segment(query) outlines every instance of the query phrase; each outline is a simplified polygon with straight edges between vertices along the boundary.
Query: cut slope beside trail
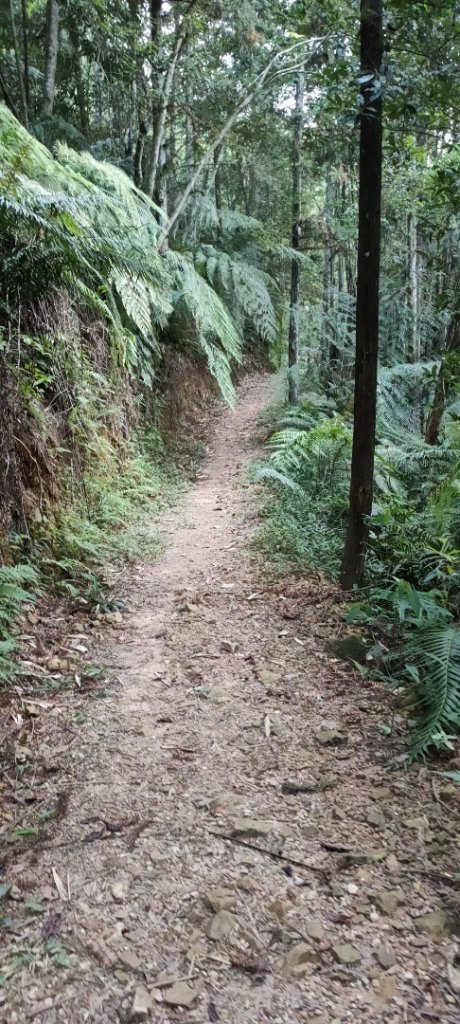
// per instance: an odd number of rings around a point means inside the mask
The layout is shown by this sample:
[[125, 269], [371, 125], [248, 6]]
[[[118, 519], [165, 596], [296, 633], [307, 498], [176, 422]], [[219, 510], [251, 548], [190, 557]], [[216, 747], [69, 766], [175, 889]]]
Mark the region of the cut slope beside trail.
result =
[[[99, 660], [116, 669], [121, 688], [111, 700], [88, 702], [87, 718], [67, 762], [69, 802], [48, 846], [23, 855], [10, 871], [15, 888], [18, 930], [8, 938], [10, 947], [28, 947], [31, 960], [13, 974], [0, 999], [0, 1021], [49, 1024], [111, 1024], [133, 1020], [276, 1024], [352, 1022], [455, 1021], [458, 1011], [455, 971], [456, 893], [442, 877], [458, 857], [457, 830], [442, 801], [456, 797], [431, 787], [425, 771], [389, 776], [382, 771], [377, 726], [386, 709], [379, 690], [354, 679], [341, 663], [326, 657], [323, 644], [343, 627], [333, 593], [311, 583], [268, 583], [262, 567], [251, 564], [247, 549], [257, 511], [243, 472], [262, 444], [259, 416], [274, 394], [273, 380], [259, 375], [243, 382], [236, 411], [224, 410], [216, 424], [202, 474], [180, 508], [164, 519], [169, 546], [159, 562], [136, 569], [128, 585], [131, 610]], [[41, 899], [45, 913], [29, 919], [23, 903]], [[65, 951], [61, 966], [52, 941]]]

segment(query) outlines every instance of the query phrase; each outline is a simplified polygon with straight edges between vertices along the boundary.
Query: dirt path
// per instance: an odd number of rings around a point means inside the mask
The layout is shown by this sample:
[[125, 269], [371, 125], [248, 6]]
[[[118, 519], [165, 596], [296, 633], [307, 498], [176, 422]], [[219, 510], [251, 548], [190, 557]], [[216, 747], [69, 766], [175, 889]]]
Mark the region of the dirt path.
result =
[[[324, 640], [340, 630], [340, 606], [316, 585], [269, 585], [248, 558], [247, 545], [257, 513], [242, 474], [260, 444], [258, 417], [273, 393], [273, 381], [254, 377], [241, 387], [237, 412], [222, 411], [201, 477], [167, 526], [170, 545], [158, 564], [137, 571], [130, 583], [132, 612], [122, 623], [104, 658], [121, 679], [121, 691], [112, 699], [89, 703], [88, 718], [72, 750], [69, 806], [49, 845], [32, 860], [25, 855], [13, 870], [19, 916], [22, 893], [46, 906], [46, 914], [26, 917], [13, 942], [32, 951], [29, 964], [14, 973], [0, 1001], [0, 1019], [12, 1024], [111, 1024], [134, 1021], [240, 1024], [454, 1021], [460, 1000], [446, 962], [454, 956], [455, 893], [422, 873], [451, 864], [458, 839], [454, 821], [423, 771], [407, 778], [383, 773], [376, 725], [386, 712], [379, 689], [365, 688], [324, 652]], [[68, 966], [63, 949], [73, 954]]]

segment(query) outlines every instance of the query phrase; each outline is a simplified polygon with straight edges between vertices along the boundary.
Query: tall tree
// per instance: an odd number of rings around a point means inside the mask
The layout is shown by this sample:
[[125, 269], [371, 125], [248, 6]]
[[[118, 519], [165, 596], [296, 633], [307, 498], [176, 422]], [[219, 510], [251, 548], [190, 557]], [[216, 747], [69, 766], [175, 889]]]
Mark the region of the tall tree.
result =
[[[292, 222], [291, 243], [293, 250], [298, 251], [300, 247], [301, 225], [301, 155], [303, 136], [303, 114], [305, 79], [305, 74], [303, 69], [297, 73], [295, 107], [293, 118], [292, 188]], [[289, 367], [288, 382], [288, 401], [291, 406], [297, 405], [299, 400], [298, 359], [299, 320], [299, 298], [300, 268], [298, 259], [294, 254], [291, 264], [290, 310], [288, 344], [288, 363]]]
[[53, 112], [56, 82], [56, 73], [58, 53], [59, 37], [59, 24], [60, 10], [58, 0], [47, 0], [46, 19], [45, 62], [43, 89], [43, 95], [42, 112], [44, 116], [51, 116]]
[[382, 153], [382, 95], [381, 72], [383, 53], [383, 0], [361, 0], [360, 7], [360, 102], [359, 207], [354, 408], [354, 421], [348, 527], [341, 572], [341, 585], [345, 590], [362, 581], [369, 531], [368, 518], [372, 510], [376, 416], [379, 327], [379, 301]]
[[28, 106], [21, 58], [19, 48], [15, 17], [14, 0], [10, 0], [9, 6], [10, 16], [11, 32], [14, 50], [18, 82], [21, 100], [22, 113], [25, 126], [28, 127]]

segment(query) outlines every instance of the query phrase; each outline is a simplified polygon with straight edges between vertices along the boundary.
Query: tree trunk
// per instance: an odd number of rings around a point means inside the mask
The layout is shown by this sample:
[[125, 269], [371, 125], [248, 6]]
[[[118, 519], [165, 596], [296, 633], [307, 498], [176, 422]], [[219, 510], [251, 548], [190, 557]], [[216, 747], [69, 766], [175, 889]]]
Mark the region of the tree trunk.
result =
[[358, 256], [354, 414], [354, 421], [348, 528], [342, 564], [341, 586], [348, 590], [361, 582], [365, 563], [369, 531], [368, 518], [372, 510], [376, 411], [379, 325], [379, 299], [382, 151], [382, 103], [379, 78], [383, 55], [382, 0], [361, 0], [360, 8], [361, 28], [361, 86]]
[[408, 292], [409, 298], [410, 322], [410, 341], [409, 350], [411, 361], [416, 362], [420, 360], [420, 344], [419, 311], [418, 266], [417, 241], [417, 219], [415, 213], [409, 213], [408, 218], [408, 269], [409, 287]]
[[28, 30], [28, 24], [26, 0], [21, 0], [22, 33], [23, 53], [24, 77], [24, 87], [27, 112], [30, 108], [30, 86], [29, 63]]
[[[304, 71], [300, 70], [297, 75], [295, 105], [293, 121], [292, 180], [292, 227], [291, 244], [293, 249], [298, 251], [300, 247], [301, 225], [300, 221], [301, 205], [301, 154], [303, 138], [303, 112], [305, 77]], [[288, 401], [290, 406], [297, 406], [299, 399], [298, 357], [299, 323], [299, 298], [300, 268], [298, 259], [294, 256], [291, 261], [290, 313], [289, 320], [288, 349]]]
[[153, 123], [153, 132], [143, 185], [143, 189], [146, 194], [153, 198], [157, 185], [157, 179], [159, 168], [160, 153], [163, 142], [168, 109], [178, 63], [187, 35], [187, 20], [183, 18], [177, 25], [176, 36], [169, 64], [164, 75], [159, 98], [154, 100]]
[[194, 172], [195, 156], [195, 150], [194, 127], [192, 115], [193, 98], [191, 86], [187, 84], [185, 92], [186, 103], [185, 122], [185, 158], [187, 178], [191, 178]]
[[45, 60], [42, 112], [43, 116], [51, 116], [53, 111], [55, 92], [57, 60], [58, 56], [59, 30], [59, 22], [60, 10], [58, 0], [47, 0], [46, 21]]
[[[206, 149], [195, 168], [193, 175], [188, 182], [171, 215], [166, 231], [168, 235], [185, 208], [199, 178], [208, 165], [209, 159], [213, 154], [215, 149], [222, 143], [239, 117], [250, 104], [261, 90], [270, 72], [279, 59], [298, 47], [298, 42], [274, 54], [263, 69], [249, 86], [245, 94], [214, 139]], [[319, 45], [310, 56], [308, 63], [312, 63], [316, 58], [319, 49]]]
[[445, 362], [442, 358], [436, 382], [433, 403], [426, 421], [425, 434], [425, 442], [430, 445], [435, 445], [438, 443], [441, 426], [446, 406], [449, 389], [445, 371]]
[[28, 106], [26, 96], [22, 63], [20, 54], [16, 27], [14, 7], [14, 0], [10, 0], [9, 8], [10, 12], [10, 21], [13, 44], [18, 82], [19, 93], [21, 98], [21, 106], [24, 125], [28, 128]]
[[[446, 364], [446, 355], [441, 362], [436, 382], [433, 403], [427, 418], [425, 430], [425, 442], [430, 445], [436, 445], [439, 441], [440, 430], [453, 380]], [[455, 315], [450, 322], [447, 332], [445, 351], [447, 355], [453, 352], [458, 352], [460, 345], [460, 319]]]
[[82, 71], [81, 52], [78, 23], [73, 14], [69, 11], [69, 16], [67, 22], [67, 28], [74, 57], [76, 88], [76, 95], [79, 114], [79, 124], [81, 132], [86, 136], [89, 134], [89, 121], [85, 85]]

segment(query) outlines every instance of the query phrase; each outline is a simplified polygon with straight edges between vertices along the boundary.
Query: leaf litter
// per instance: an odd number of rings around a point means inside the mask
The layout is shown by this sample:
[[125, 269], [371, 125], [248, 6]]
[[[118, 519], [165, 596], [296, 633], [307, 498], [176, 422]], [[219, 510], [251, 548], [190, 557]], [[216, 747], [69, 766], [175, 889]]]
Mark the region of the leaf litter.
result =
[[[371, 1024], [456, 1019], [460, 1003], [457, 953], [460, 919], [458, 903], [458, 827], [444, 807], [458, 807], [458, 791], [447, 781], [433, 790], [426, 769], [391, 775], [384, 770], [389, 753], [399, 754], [397, 729], [388, 740], [378, 729], [388, 715], [388, 699], [378, 684], [364, 682], [325, 651], [326, 642], [343, 634], [341, 598], [321, 581], [271, 580], [247, 553], [254, 522], [254, 502], [235, 474], [236, 463], [247, 465], [259, 452], [264, 435], [258, 417], [275, 392], [272, 379], [258, 375], [242, 383], [237, 412], [221, 411], [207, 468], [185, 500], [180, 516], [164, 518], [169, 547], [155, 565], [138, 568], [126, 582], [124, 611], [102, 629], [100, 617], [91, 629], [78, 609], [63, 641], [54, 622], [53, 671], [59, 682], [72, 672], [73, 687], [53, 691], [51, 701], [26, 687], [16, 694], [14, 743], [19, 771], [1, 779], [2, 792], [13, 797], [33, 776], [38, 808], [58, 808], [31, 836], [9, 836], [36, 826], [6, 800], [1, 834], [7, 839], [1, 888], [3, 921], [14, 896], [14, 928], [1, 925], [5, 984], [0, 993], [0, 1019], [18, 1023], [38, 1015], [42, 1024], [143, 1020], [236, 1021], [240, 1024], [329, 1024], [334, 1020]], [[85, 692], [85, 656], [117, 667], [119, 681], [104, 702]], [[86, 720], [75, 723], [75, 708]], [[213, 531], [217, 507], [220, 530]], [[420, 818], [424, 827], [406, 827]]]

